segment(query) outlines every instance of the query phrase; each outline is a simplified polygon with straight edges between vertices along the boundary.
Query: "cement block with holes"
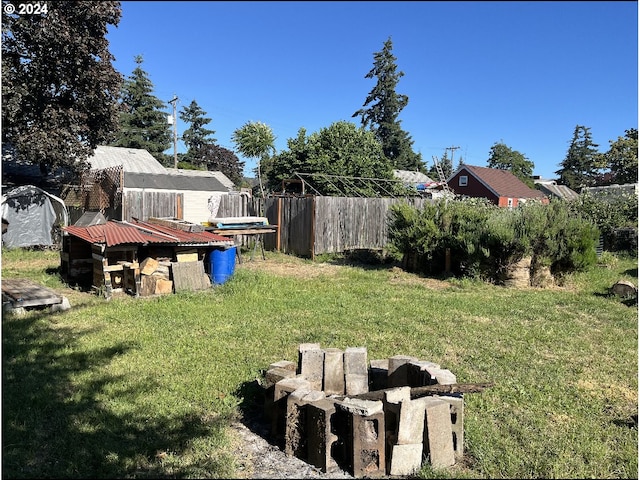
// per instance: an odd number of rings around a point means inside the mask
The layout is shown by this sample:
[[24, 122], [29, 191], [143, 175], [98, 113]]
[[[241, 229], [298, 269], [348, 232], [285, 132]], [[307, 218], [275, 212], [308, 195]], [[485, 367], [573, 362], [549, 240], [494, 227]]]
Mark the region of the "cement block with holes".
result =
[[442, 468], [450, 466], [455, 463], [455, 457], [453, 447], [453, 440], [450, 411], [450, 404], [438, 398], [430, 397], [424, 399], [426, 416], [425, 417], [424, 438], [423, 442], [424, 446], [424, 453], [428, 458], [433, 468]]
[[312, 389], [317, 390], [321, 390], [322, 386], [324, 362], [324, 352], [317, 343], [304, 343], [299, 345], [299, 353], [298, 372], [302, 377], [306, 379], [311, 383]]
[[372, 401], [353, 399], [347, 399], [340, 401], [336, 401], [336, 424], [345, 425], [344, 441], [346, 456], [346, 467], [355, 478], [384, 476], [385, 472], [385, 447], [384, 414], [381, 401]]
[[291, 361], [285, 360], [280, 360], [269, 365], [269, 369], [276, 368], [281, 368], [293, 371], [295, 373], [297, 369], [297, 367], [296, 363]]
[[324, 350], [324, 366], [323, 389], [327, 395], [343, 395], [345, 392], [344, 362], [343, 357], [344, 353], [342, 350], [335, 348], [328, 348]]
[[368, 375], [367, 356], [367, 351], [366, 347], [349, 347], [345, 349], [344, 356], [344, 371], [345, 375]]
[[326, 398], [324, 392], [310, 389], [307, 386], [290, 393], [287, 397], [285, 428], [285, 453], [290, 456], [294, 456], [306, 461], [307, 457], [307, 441], [308, 437], [307, 432], [306, 407], [309, 403]]
[[333, 446], [338, 440], [338, 436], [332, 432], [332, 419], [335, 414], [336, 410], [334, 402], [328, 398], [324, 398], [310, 403], [306, 406], [306, 417], [307, 421], [306, 425], [307, 437], [307, 461], [312, 465], [321, 469], [322, 472], [327, 473], [336, 470], [338, 466], [336, 461], [332, 455]]
[[357, 395], [363, 393], [369, 392], [369, 379], [368, 375], [352, 374], [345, 374], [345, 391], [346, 395]]
[[387, 388], [388, 366], [389, 364], [388, 359], [378, 359], [370, 361], [369, 374], [369, 391], [381, 390]]
[[423, 442], [414, 444], [391, 445], [391, 458], [389, 462], [389, 475], [400, 476], [408, 476], [417, 472], [422, 467], [423, 449]]
[[406, 386], [408, 383], [407, 375], [408, 367], [407, 365], [410, 361], [417, 360], [413, 357], [402, 355], [397, 355], [389, 358], [388, 375], [388, 387], [391, 388], [401, 386]]
[[296, 376], [297, 377], [286, 378], [276, 383], [273, 388], [273, 402], [271, 406], [270, 412], [266, 417], [271, 419], [271, 435], [275, 438], [278, 443], [282, 443], [284, 440], [286, 421], [287, 396], [299, 389], [311, 389], [310, 383], [302, 377]]
[[295, 371], [288, 369], [277, 367], [268, 369], [265, 375], [265, 385], [267, 389], [273, 386], [278, 382], [286, 378], [291, 378], [296, 376]]
[[411, 360], [407, 366], [407, 384], [412, 387], [415, 387], [431, 385], [437, 382], [430, 372], [430, 370], [440, 369], [440, 365], [432, 362], [420, 360]]
[[460, 460], [464, 455], [464, 399], [462, 395], [458, 396], [452, 396], [445, 395], [441, 396], [434, 396], [434, 397], [450, 404], [450, 413], [452, 428], [452, 434], [454, 454], [456, 461]]

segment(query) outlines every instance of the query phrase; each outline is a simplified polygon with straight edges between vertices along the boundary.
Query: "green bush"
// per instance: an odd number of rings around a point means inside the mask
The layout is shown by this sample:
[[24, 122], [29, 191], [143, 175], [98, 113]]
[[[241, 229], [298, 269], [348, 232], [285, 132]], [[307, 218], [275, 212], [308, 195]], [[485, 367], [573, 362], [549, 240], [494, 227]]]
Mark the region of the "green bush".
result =
[[611, 251], [628, 250], [632, 253], [637, 253], [637, 242], [620, 242], [618, 238], [618, 230], [634, 229], [637, 238], [638, 218], [638, 195], [625, 193], [618, 195], [613, 195], [607, 192], [599, 192], [595, 193], [587, 192], [580, 194], [579, 198], [568, 203], [568, 207], [574, 214], [588, 221], [598, 228], [603, 237], [604, 248]]
[[504, 281], [510, 267], [526, 256], [531, 256], [533, 268], [547, 267], [558, 273], [582, 270], [596, 261], [595, 247], [599, 232], [593, 224], [574, 213], [565, 201], [553, 201], [548, 205], [531, 202], [513, 210], [501, 208], [486, 201], [475, 199], [466, 199], [455, 201], [442, 200], [425, 205], [421, 210], [403, 203], [392, 207], [392, 217], [390, 221], [390, 249], [402, 255], [403, 265], [410, 270], [432, 274], [442, 273], [445, 268], [445, 256], [448, 249], [450, 256], [450, 272], [457, 276], [478, 278], [497, 283]]

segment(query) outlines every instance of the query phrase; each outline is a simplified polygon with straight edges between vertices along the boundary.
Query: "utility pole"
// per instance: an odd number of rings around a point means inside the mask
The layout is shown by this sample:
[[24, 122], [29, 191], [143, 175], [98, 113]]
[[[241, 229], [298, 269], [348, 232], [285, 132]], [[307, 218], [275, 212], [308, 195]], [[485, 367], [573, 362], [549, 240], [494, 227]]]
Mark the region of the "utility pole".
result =
[[178, 97], [174, 93], [174, 98], [167, 103], [172, 104], [173, 110], [173, 133], [174, 155], [174, 168], [178, 169], [177, 168], [178, 161], [177, 160], [177, 123], [176, 114]]
[[446, 147], [445, 150], [450, 150], [452, 151], [451, 160], [451, 165], [455, 170], [454, 162], [453, 164], [453, 159], [454, 151], [460, 148], [459, 146], [453, 146], [449, 147]]

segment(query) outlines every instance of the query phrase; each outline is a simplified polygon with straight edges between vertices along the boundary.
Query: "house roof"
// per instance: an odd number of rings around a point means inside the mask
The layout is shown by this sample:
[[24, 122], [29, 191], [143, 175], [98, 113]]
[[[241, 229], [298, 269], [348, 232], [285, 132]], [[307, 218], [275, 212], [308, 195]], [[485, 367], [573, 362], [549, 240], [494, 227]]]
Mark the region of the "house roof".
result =
[[400, 180], [405, 183], [411, 184], [428, 183], [433, 183], [434, 181], [424, 173], [417, 171], [401, 170], [393, 170], [394, 177], [398, 178]]
[[91, 243], [104, 244], [108, 247], [127, 244], [141, 244], [146, 245], [151, 243], [162, 244], [194, 244], [217, 245], [230, 245], [234, 242], [226, 237], [209, 232], [187, 232], [144, 222], [121, 222], [109, 221], [105, 224], [81, 227], [76, 225], [65, 227], [64, 231]]
[[542, 183], [536, 182], [536, 188], [549, 196], [553, 196], [567, 200], [572, 200], [578, 198], [580, 195], [568, 187], [564, 185], [558, 185], [554, 183]]
[[124, 186], [128, 188], [147, 188], [177, 190], [202, 191], [218, 191], [227, 192], [230, 190], [216, 178], [212, 176], [197, 176], [175, 175], [168, 173], [158, 174], [129, 173], [124, 175]]
[[92, 170], [99, 170], [118, 166], [122, 166], [125, 173], [166, 174], [167, 172], [164, 166], [145, 149], [139, 149], [124, 147], [102, 146], [97, 146], [93, 154], [87, 160], [90, 165]]
[[465, 164], [460, 166], [454, 177], [463, 170], [466, 170], [475, 177], [487, 187], [500, 197], [525, 198], [542, 198], [546, 196], [543, 193], [529, 187], [512, 173], [505, 170], [475, 166]]
[[233, 182], [223, 173], [220, 171], [196, 170], [179, 169], [171, 168], [165, 168], [168, 172], [175, 176], [184, 176], [188, 178], [188, 179], [192, 179], [201, 177], [206, 178], [214, 178], [216, 179], [229, 190], [234, 190], [235, 186]]

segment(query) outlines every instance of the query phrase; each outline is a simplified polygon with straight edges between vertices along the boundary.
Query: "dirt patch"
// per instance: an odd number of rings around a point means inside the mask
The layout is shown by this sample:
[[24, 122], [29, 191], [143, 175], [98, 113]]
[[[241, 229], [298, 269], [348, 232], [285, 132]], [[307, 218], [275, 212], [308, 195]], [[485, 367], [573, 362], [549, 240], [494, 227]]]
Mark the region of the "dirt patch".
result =
[[[262, 271], [279, 276], [303, 278], [314, 278], [320, 276], [336, 276], [340, 273], [341, 269], [353, 267], [354, 265], [326, 263], [327, 262], [314, 262], [294, 257], [275, 257], [277, 258], [257, 259], [249, 261], [244, 261], [236, 267], [239, 269], [245, 269], [255, 271]], [[442, 290], [452, 287], [447, 281], [423, 277], [406, 271], [396, 266], [389, 266], [387, 270], [389, 271], [389, 283], [397, 285], [419, 285], [429, 289]], [[363, 265], [364, 269], [368, 265]]]
[[280, 276], [294, 276], [298, 278], [312, 278], [324, 275], [337, 275], [342, 267], [341, 265], [337, 265], [321, 262], [313, 262], [295, 257], [286, 258], [282, 257], [273, 258], [248, 260], [243, 260], [242, 264], [238, 264], [236, 268], [257, 271], [261, 271]]

